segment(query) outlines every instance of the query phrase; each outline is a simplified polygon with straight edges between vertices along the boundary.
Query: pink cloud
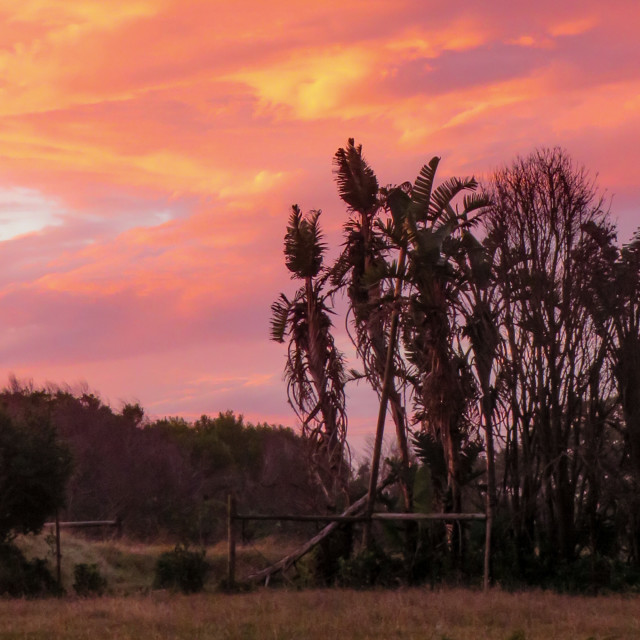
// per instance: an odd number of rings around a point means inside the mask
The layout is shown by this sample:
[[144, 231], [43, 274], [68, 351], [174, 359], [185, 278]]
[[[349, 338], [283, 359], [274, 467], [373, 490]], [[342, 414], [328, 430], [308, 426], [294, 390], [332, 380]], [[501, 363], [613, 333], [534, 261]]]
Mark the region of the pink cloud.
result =
[[[625, 240], [637, 222], [640, 113], [638, 73], [640, 6], [629, 0], [605, 8], [594, 0], [565, 4], [543, 0], [529, 9], [512, 2], [369, 1], [302, 3], [292, 1], [221, 3], [168, 0], [47, 0], [26, 0], [0, 9], [0, 194], [23, 194], [27, 207], [0, 207], [24, 233], [0, 241], [0, 356], [4, 369], [41, 380], [85, 380], [111, 398], [136, 397], [156, 413], [197, 414], [235, 408], [252, 417], [292, 423], [281, 378], [283, 348], [268, 341], [269, 304], [281, 290], [294, 289], [282, 262], [282, 239], [290, 204], [323, 209], [322, 223], [335, 254], [345, 213], [332, 184], [331, 157], [350, 135], [358, 139], [383, 183], [410, 180], [432, 155], [443, 155], [442, 174], [485, 174], [536, 146], [560, 144], [599, 176], [600, 184], [611, 192]], [[364, 442], [373, 409], [370, 396], [352, 391], [353, 431]], [[341, 342], [346, 343], [341, 320], [336, 320]]]

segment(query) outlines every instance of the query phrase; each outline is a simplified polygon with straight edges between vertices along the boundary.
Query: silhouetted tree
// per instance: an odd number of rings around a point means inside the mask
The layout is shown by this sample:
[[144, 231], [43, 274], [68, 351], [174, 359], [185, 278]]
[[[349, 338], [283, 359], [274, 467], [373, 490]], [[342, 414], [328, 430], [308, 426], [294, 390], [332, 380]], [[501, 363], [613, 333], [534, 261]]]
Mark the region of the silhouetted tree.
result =
[[619, 497], [626, 496], [626, 500], [620, 500], [618, 512], [627, 514], [629, 522], [631, 555], [636, 562], [640, 560], [640, 232], [636, 232], [631, 241], [621, 247], [617, 247], [615, 230], [612, 225], [599, 225], [591, 223], [584, 226], [587, 235], [576, 252], [576, 259], [589, 264], [586, 278], [583, 282], [583, 300], [591, 313], [599, 334], [603, 341], [602, 348], [610, 362], [610, 371], [615, 381], [618, 393], [617, 398], [623, 420], [623, 439], [625, 447], [619, 466], [620, 476], [630, 479], [619, 490]]
[[412, 384], [416, 408], [414, 419], [442, 441], [447, 467], [452, 509], [459, 511], [461, 505], [459, 469], [459, 453], [463, 442], [475, 428], [468, 421], [468, 405], [476, 396], [466, 356], [457, 345], [462, 328], [456, 316], [461, 294], [469, 285], [470, 271], [461, 268], [467, 249], [474, 247], [466, 238], [489, 201], [484, 195], [464, 194], [461, 211], [454, 209], [453, 203], [457, 196], [476, 189], [478, 183], [472, 178], [450, 178], [436, 187], [434, 182], [439, 160], [437, 156], [423, 167], [410, 193], [394, 190], [391, 208], [395, 223], [403, 228], [408, 242], [406, 284], [406, 298], [401, 318], [404, 348], [410, 365], [409, 378]]
[[289, 343], [285, 370], [289, 401], [301, 420], [303, 436], [312, 443], [314, 465], [328, 501], [332, 505], [338, 491], [345, 493], [349, 470], [345, 458], [348, 454], [346, 442], [347, 426], [344, 389], [345, 377], [342, 354], [336, 348], [331, 332], [332, 326], [328, 301], [329, 295], [325, 293], [326, 275], [323, 269], [323, 256], [325, 249], [319, 224], [320, 211], [313, 211], [305, 218], [296, 204], [292, 209], [285, 237], [285, 254], [286, 264], [294, 279], [301, 280], [303, 284], [290, 301], [283, 293], [272, 306], [271, 339], [284, 343], [288, 335]]
[[604, 415], [589, 414], [588, 407], [605, 407], [608, 390], [602, 378], [594, 385], [605, 358], [602, 338], [580, 293], [582, 283], [588, 276], [590, 262], [575, 260], [575, 250], [584, 239], [587, 225], [602, 226], [607, 218], [601, 200], [585, 170], [575, 166], [563, 150], [545, 148], [496, 173], [490, 191], [494, 203], [487, 219], [487, 233], [496, 250], [496, 284], [500, 301], [500, 323], [505, 345], [500, 351], [500, 368], [504, 381], [507, 432], [503, 486], [514, 511], [519, 545], [531, 554], [536, 546], [551, 557], [558, 556], [569, 561], [575, 558], [581, 538], [576, 526], [582, 505], [580, 491], [598, 491], [595, 481], [589, 484], [585, 453], [594, 460], [603, 445]]
[[0, 544], [4, 543], [14, 534], [39, 532], [47, 519], [53, 516], [65, 503], [66, 486], [71, 473], [72, 463], [70, 451], [58, 438], [47, 414], [31, 409], [22, 416], [11, 418], [4, 410], [0, 410]]
[[[390, 244], [386, 236], [384, 214], [388, 214], [387, 196], [390, 188], [380, 189], [374, 172], [364, 158], [361, 145], [356, 146], [353, 139], [349, 139], [346, 148], [339, 148], [334, 157], [334, 168], [339, 195], [348, 207], [349, 218], [344, 227], [344, 242], [342, 252], [332, 269], [332, 282], [334, 286], [346, 289], [349, 300], [349, 312], [354, 328], [352, 339], [364, 369], [365, 376], [380, 398], [383, 392], [392, 310], [397, 301], [394, 289], [401, 274], [396, 274], [396, 278], [389, 278], [389, 261], [398, 249]], [[385, 387], [396, 432], [396, 439], [402, 466], [399, 480], [403, 491], [405, 509], [411, 510], [411, 495], [408, 477], [410, 458], [407, 436], [407, 418], [397, 379], [396, 367], [401, 365], [400, 357], [394, 355], [395, 367], [391, 370]]]

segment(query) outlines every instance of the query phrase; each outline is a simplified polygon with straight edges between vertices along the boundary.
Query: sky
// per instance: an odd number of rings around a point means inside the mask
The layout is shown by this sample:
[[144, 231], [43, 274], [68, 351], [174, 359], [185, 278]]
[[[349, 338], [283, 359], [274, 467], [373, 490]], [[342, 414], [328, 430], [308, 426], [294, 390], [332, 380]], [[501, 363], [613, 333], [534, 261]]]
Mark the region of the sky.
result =
[[[269, 341], [270, 304], [281, 293], [296, 289], [283, 263], [282, 242], [291, 205], [322, 210], [321, 220], [331, 251], [336, 252], [347, 211], [336, 194], [331, 161], [336, 150], [354, 136], [383, 185], [415, 179], [421, 166], [435, 155], [441, 156], [440, 176], [474, 175], [481, 179], [538, 147], [560, 145], [596, 178], [618, 223], [620, 241], [627, 241], [640, 222], [640, 4], [635, 0], [581, 1], [333, 0], [314, 2], [239, 0], [0, 0], [0, 385], [12, 374], [36, 384], [87, 385], [115, 407], [138, 400], [150, 416], [179, 415], [189, 418], [231, 409], [251, 420], [296, 425], [283, 382], [284, 346]], [[365, 442], [378, 414], [374, 399], [363, 389], [349, 389], [351, 442]], [[342, 318], [335, 319], [338, 344], [349, 350]]]

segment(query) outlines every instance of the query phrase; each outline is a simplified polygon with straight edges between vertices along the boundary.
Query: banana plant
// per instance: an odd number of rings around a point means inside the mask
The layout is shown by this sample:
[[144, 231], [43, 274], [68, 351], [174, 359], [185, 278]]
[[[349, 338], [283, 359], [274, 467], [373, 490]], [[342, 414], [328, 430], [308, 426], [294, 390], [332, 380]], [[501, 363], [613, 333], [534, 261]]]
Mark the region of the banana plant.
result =
[[[397, 444], [401, 459], [402, 470], [399, 476], [406, 511], [411, 511], [411, 495], [408, 474], [410, 459], [407, 437], [407, 416], [394, 370], [384, 384], [385, 368], [389, 346], [391, 311], [395, 303], [393, 280], [385, 277], [389, 271], [388, 259], [394, 250], [386, 238], [381, 214], [387, 209], [386, 198], [389, 189], [380, 189], [375, 173], [362, 154], [362, 145], [356, 145], [351, 137], [346, 147], [338, 149], [334, 157], [334, 169], [339, 195], [347, 206], [349, 218], [345, 225], [343, 250], [332, 270], [332, 284], [337, 288], [346, 290], [350, 305], [350, 314], [354, 331], [351, 337], [364, 368], [364, 375], [381, 398], [386, 383], [385, 395], [388, 399], [396, 431]], [[377, 467], [372, 476], [377, 480]]]
[[337, 348], [332, 335], [330, 294], [325, 291], [327, 280], [322, 261], [326, 249], [319, 223], [320, 211], [311, 211], [305, 216], [296, 204], [291, 211], [284, 242], [285, 263], [293, 278], [302, 284], [290, 300], [284, 293], [272, 304], [271, 339], [280, 343], [288, 342], [285, 372], [289, 402], [302, 423], [302, 433], [311, 443], [313, 465], [321, 488], [330, 505], [334, 503], [338, 493], [345, 491], [348, 474], [347, 424], [344, 387], [346, 379], [343, 356]]
[[[401, 322], [403, 347], [411, 366], [409, 378], [413, 387], [415, 406], [414, 419], [439, 438], [443, 446], [454, 510], [460, 510], [459, 451], [469, 427], [465, 420], [469, 399], [474, 395], [473, 380], [466, 358], [454, 349], [457, 328], [455, 324], [455, 308], [461, 292], [467, 284], [467, 275], [459, 266], [459, 251], [465, 247], [460, 241], [464, 233], [468, 234], [489, 202], [487, 197], [473, 193], [478, 185], [474, 178], [451, 178], [435, 187], [435, 177], [440, 158], [435, 157], [421, 170], [409, 194], [395, 189], [389, 200], [395, 227], [401, 229], [401, 248], [407, 251], [406, 289]], [[453, 203], [458, 195], [463, 195], [461, 211], [454, 209]]]

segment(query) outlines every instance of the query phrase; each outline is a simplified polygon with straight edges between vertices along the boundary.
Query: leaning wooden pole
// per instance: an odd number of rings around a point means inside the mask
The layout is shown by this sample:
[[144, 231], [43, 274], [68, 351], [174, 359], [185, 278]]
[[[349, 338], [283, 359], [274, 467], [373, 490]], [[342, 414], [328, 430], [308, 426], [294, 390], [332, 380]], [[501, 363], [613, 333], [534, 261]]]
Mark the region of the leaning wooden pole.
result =
[[[394, 358], [396, 347], [400, 311], [399, 304], [400, 295], [402, 290], [402, 279], [401, 275], [404, 268], [406, 256], [406, 248], [402, 247], [398, 263], [398, 277], [396, 281], [394, 292], [394, 302], [395, 306], [392, 313], [391, 322], [383, 382], [381, 393], [379, 411], [376, 430], [365, 513], [368, 517], [373, 513], [376, 495], [384, 428], [391, 385], [394, 374]], [[371, 520], [364, 524], [363, 547], [368, 548], [371, 542]]]
[[[248, 576], [245, 580], [252, 581], [257, 581], [264, 580], [267, 585], [271, 576], [279, 572], [284, 572], [296, 562], [310, 551], [340, 525], [340, 521], [332, 521], [312, 538], [303, 544], [303, 545], [274, 564], [262, 570]], [[368, 495], [367, 493], [349, 506], [340, 516], [347, 518], [359, 512], [366, 504]], [[377, 491], [381, 491], [389, 485], [389, 480], [385, 479], [377, 488]]]

